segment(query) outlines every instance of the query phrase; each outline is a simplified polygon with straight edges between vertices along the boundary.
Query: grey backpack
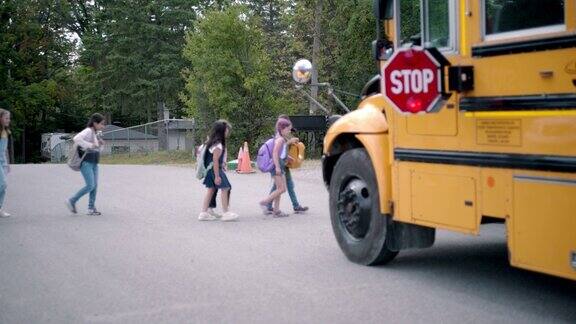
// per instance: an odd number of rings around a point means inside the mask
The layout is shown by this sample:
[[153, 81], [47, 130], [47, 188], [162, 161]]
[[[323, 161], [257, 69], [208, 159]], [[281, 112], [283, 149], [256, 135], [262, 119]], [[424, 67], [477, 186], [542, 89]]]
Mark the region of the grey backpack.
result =
[[75, 171], [80, 171], [81, 165], [86, 155], [87, 151], [83, 152], [85, 153], [81, 155], [78, 151], [78, 145], [74, 144], [71, 149], [69, 153], [67, 163], [70, 168]]
[[197, 157], [196, 175], [197, 179], [201, 180], [205, 178], [209, 169], [213, 168], [213, 162], [211, 161], [208, 166], [204, 165], [204, 162], [207, 149], [206, 145], [202, 145], [199, 150], [199, 153]]

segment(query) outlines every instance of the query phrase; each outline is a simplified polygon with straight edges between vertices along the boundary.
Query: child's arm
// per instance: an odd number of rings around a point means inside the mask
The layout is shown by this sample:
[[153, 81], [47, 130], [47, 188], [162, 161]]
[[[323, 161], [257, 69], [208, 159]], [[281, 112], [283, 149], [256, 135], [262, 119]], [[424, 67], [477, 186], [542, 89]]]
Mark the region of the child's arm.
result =
[[277, 175], [280, 175], [281, 171], [280, 164], [280, 150], [281, 150], [284, 143], [284, 138], [280, 137], [275, 140], [275, 143], [273, 151], [273, 161], [275, 166], [275, 170]]
[[4, 167], [6, 173], [10, 173], [10, 148], [11, 146], [10, 141], [11, 139], [8, 135], [7, 140], [8, 138], [8, 144], [5, 152], [5, 158], [6, 164]]
[[222, 153], [222, 150], [219, 148], [215, 148], [213, 152], [213, 169], [215, 177], [215, 179], [214, 181], [216, 185], [220, 185], [221, 183], [221, 178], [219, 172], [219, 167], [220, 169], [219, 163], [219, 159]]

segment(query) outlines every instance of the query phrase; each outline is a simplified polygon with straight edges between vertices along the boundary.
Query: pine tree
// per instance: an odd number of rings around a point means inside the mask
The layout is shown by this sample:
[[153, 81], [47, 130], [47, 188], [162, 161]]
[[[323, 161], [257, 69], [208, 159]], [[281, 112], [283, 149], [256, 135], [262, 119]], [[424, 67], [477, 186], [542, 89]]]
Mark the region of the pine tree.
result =
[[189, 30], [196, 17], [195, 2], [186, 0], [156, 0], [152, 1], [140, 0], [125, 1], [101, 0], [99, 11], [95, 13], [96, 29], [97, 33], [89, 35], [85, 38], [81, 61], [87, 68], [86, 83], [86, 102], [93, 105], [94, 109], [114, 113], [115, 118], [131, 124], [157, 119], [157, 107], [166, 105], [174, 115], [180, 115], [182, 104], [177, 98], [184, 84], [180, 72], [184, 66], [182, 54], [185, 32]]

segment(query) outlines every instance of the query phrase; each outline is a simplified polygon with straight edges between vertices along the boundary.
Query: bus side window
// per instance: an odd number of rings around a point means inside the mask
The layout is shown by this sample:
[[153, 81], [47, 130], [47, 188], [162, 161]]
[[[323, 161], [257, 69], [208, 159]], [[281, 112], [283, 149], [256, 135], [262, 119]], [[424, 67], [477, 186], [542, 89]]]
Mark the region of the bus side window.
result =
[[530, 29], [547, 27], [552, 26], [560, 26], [564, 24], [564, 14], [565, 0], [560, 0], [484, 0], [484, 28], [486, 36], [504, 33], [516, 32]]
[[425, 20], [426, 30], [426, 41], [425, 46], [430, 47], [446, 48], [453, 46], [450, 42], [450, 14], [449, 1], [445, 0], [430, 0], [425, 2], [426, 10]]
[[456, 1], [450, 0], [398, 0], [396, 3], [399, 16], [398, 28], [399, 32], [398, 36], [400, 47], [414, 46], [436, 47], [444, 51], [453, 51], [457, 48], [455, 43], [456, 35]]
[[421, 0], [404, 0], [395, 2], [399, 5], [399, 32], [399, 43], [401, 47], [414, 45], [419, 47], [422, 43], [421, 40], [422, 36], [421, 29]]

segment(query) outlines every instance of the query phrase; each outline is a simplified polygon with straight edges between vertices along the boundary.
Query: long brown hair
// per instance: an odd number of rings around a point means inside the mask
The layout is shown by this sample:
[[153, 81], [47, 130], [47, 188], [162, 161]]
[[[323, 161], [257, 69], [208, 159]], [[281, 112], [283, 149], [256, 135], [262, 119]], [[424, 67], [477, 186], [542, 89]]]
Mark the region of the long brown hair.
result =
[[226, 148], [226, 138], [225, 133], [227, 129], [231, 130], [231, 124], [227, 121], [223, 119], [219, 119], [214, 123], [207, 141], [206, 142], [206, 148], [208, 149], [212, 146], [218, 143], [222, 144], [224, 151]]
[[[6, 127], [0, 122], [0, 135], [5, 132], [8, 134], [6, 135], [11, 135], [11, 131], [10, 131], [9, 127]], [[0, 108], [0, 120], [7, 114], [9, 114], [11, 113], [7, 110]]]

